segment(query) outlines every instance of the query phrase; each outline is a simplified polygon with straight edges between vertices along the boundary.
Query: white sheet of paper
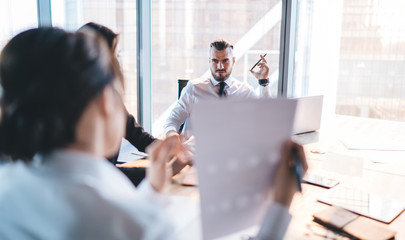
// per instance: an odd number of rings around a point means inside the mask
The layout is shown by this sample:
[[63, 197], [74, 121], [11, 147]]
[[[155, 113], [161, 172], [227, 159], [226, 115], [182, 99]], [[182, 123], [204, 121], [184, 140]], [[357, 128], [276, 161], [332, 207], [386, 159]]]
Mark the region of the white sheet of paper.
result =
[[405, 144], [404, 146], [405, 141], [403, 140], [385, 138], [381, 138], [374, 136], [359, 135], [355, 136], [344, 136], [339, 138], [345, 146], [350, 150], [364, 150], [385, 151], [405, 151]]
[[117, 161], [120, 162], [126, 162], [135, 160], [142, 159], [148, 156], [146, 153], [140, 151], [125, 139], [123, 137], [121, 144], [119, 153]]
[[345, 127], [345, 130], [339, 134], [339, 138], [344, 145], [350, 150], [364, 150], [387, 151], [405, 151], [405, 127], [404, 122], [389, 121], [385, 120], [377, 119], [368, 119], [366, 124], [359, 118], [353, 118], [353, 125]]
[[352, 154], [352, 155], [330, 152], [328, 152], [325, 156], [322, 166], [322, 169], [327, 171], [336, 173], [349, 176], [354, 176], [361, 177], [363, 174], [363, 169], [364, 161], [362, 157], [358, 155]]
[[278, 164], [280, 151], [282, 143], [291, 136], [296, 104], [296, 100], [286, 99], [222, 99], [215, 101], [200, 102], [195, 105], [191, 119], [196, 143], [196, 165], [198, 173], [201, 205], [203, 235], [204, 239], [210, 239], [222, 236], [257, 224], [261, 221], [268, 206], [266, 197], [271, 187], [275, 171]]

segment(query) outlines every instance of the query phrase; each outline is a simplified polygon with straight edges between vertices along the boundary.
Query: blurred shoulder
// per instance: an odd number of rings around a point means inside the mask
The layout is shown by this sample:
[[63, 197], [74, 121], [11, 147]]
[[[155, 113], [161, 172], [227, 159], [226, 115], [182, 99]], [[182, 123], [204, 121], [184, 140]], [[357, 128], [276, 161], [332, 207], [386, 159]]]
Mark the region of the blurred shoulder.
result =
[[210, 82], [210, 78], [208, 77], [203, 77], [205, 76], [198, 78], [191, 80], [190, 80], [188, 85], [197, 86], [205, 86], [209, 84]]

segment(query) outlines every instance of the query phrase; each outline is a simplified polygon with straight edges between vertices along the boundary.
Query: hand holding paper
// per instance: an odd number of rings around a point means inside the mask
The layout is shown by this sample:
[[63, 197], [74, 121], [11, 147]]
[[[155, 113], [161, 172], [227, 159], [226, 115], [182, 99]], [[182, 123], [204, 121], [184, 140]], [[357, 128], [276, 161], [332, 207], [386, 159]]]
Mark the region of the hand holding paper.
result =
[[284, 206], [289, 207], [291, 203], [292, 199], [294, 195], [297, 190], [297, 185], [296, 179], [297, 177], [294, 170], [295, 164], [292, 154], [293, 149], [296, 149], [302, 168], [303, 176], [308, 168], [303, 147], [291, 141], [286, 141], [283, 145], [281, 159], [279, 167], [277, 173], [276, 172], [274, 200], [279, 203], [283, 204]]

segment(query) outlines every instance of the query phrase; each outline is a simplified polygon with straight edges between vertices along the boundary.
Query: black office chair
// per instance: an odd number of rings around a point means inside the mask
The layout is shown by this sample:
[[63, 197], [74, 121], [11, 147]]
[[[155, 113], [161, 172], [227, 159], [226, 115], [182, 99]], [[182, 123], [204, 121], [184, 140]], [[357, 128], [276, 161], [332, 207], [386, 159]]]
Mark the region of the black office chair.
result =
[[182, 79], [178, 79], [178, 99], [180, 98], [182, 90], [187, 84], [189, 80]]
[[[181, 93], [183, 89], [187, 84], [189, 80], [182, 79], [178, 79], [178, 99], [180, 98], [181, 94]], [[181, 133], [184, 126], [184, 122], [180, 127], [178, 132], [179, 134]]]

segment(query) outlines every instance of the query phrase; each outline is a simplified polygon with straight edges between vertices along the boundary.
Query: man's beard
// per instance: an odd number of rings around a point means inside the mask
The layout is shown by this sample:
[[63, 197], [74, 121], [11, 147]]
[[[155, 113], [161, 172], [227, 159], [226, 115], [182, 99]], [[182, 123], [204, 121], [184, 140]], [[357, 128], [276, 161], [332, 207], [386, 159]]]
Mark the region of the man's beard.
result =
[[216, 73], [211, 70], [212, 75], [216, 81], [221, 82], [227, 79], [231, 74], [231, 72], [228, 73], [223, 76], [219, 76], [215, 74]]

